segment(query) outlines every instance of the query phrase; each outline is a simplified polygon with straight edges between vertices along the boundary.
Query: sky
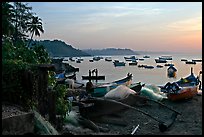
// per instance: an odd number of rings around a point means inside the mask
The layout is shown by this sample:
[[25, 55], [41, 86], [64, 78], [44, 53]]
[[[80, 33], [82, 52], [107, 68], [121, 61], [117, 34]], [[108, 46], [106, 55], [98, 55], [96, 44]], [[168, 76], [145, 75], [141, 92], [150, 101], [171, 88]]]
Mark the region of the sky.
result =
[[45, 32], [39, 37], [34, 37], [34, 39], [41, 40], [51, 40], [58, 39], [70, 44], [75, 48], [80, 49], [89, 49], [118, 48], [127, 48], [138, 51], [156, 51], [179, 52], [198, 52], [202, 51], [202, 2], [28, 2], [27, 4], [32, 7], [32, 11], [36, 13], [36, 15], [42, 19], [43, 25]]

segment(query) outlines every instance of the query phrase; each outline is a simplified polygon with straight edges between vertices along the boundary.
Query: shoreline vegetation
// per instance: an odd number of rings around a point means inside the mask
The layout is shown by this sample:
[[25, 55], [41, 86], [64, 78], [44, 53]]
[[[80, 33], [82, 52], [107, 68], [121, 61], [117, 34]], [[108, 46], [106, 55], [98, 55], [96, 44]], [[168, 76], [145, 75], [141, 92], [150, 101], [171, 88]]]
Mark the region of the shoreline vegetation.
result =
[[[144, 135], [177, 135], [202, 135], [202, 96], [196, 95], [191, 99], [180, 102], [173, 102], [166, 100], [160, 102], [171, 107], [181, 113], [167, 131], [163, 132], [159, 130], [157, 122], [143, 113], [133, 111], [132, 109], [128, 109], [119, 113], [113, 114], [109, 117], [100, 118], [98, 122], [96, 122], [81, 116], [79, 107], [84, 104], [76, 101], [86, 101], [86, 99], [90, 99], [90, 92], [94, 90], [93, 85], [90, 81], [85, 85], [76, 86], [74, 79], [67, 79], [62, 76], [57, 80], [55, 77], [58, 72], [75, 72], [80, 69], [72, 66], [62, 64], [62, 60], [52, 60], [50, 53], [48, 53], [44, 46], [37, 42], [33, 44], [33, 36], [40, 36], [44, 31], [41, 18], [31, 11], [33, 8], [21, 2], [2, 2], [2, 67], [2, 134], [5, 135], [127, 135], [131, 134]], [[160, 117], [170, 116], [164, 113], [167, 111], [158, 106], [158, 104], [152, 104], [145, 99], [141, 99], [142, 106], [134, 106], [140, 109], [142, 109], [150, 114], [156, 114]], [[126, 82], [126, 89], [131, 91], [133, 95], [139, 98], [139, 93], [129, 88]], [[81, 54], [80, 50], [73, 49], [73, 46], [64, 44]], [[88, 55], [86, 52], [84, 55]], [[78, 103], [78, 107], [75, 105]]]

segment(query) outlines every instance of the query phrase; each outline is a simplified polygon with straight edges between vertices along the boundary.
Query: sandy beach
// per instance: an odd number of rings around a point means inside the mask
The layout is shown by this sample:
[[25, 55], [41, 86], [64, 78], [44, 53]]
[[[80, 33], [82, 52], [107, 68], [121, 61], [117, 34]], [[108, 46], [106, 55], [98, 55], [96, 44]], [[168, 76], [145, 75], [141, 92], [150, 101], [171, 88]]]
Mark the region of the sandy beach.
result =
[[[172, 102], [168, 100], [163, 101], [162, 103], [181, 113], [181, 115], [177, 115], [177, 117], [173, 124], [166, 131], [162, 132], [159, 129], [158, 122], [151, 118], [141, 113], [134, 110], [129, 109], [120, 113], [113, 117], [120, 123], [121, 121], [121, 125], [117, 124], [118, 125], [114, 124], [100, 123], [94, 122], [97, 126], [101, 127], [106, 130], [98, 132], [94, 132], [94, 131], [87, 128], [78, 127], [74, 127], [70, 128], [67, 132], [73, 135], [130, 135], [136, 126], [139, 125], [139, 126], [134, 135], [202, 135], [202, 96], [200, 96], [196, 95], [195, 97], [189, 100], [187, 100], [179, 102]], [[162, 107], [159, 105], [155, 103], [149, 102], [147, 106], [140, 107], [139, 109], [143, 110], [143, 111], [147, 112], [153, 116], [158, 117], [160, 120], [165, 121], [169, 120], [173, 112], [166, 108]]]

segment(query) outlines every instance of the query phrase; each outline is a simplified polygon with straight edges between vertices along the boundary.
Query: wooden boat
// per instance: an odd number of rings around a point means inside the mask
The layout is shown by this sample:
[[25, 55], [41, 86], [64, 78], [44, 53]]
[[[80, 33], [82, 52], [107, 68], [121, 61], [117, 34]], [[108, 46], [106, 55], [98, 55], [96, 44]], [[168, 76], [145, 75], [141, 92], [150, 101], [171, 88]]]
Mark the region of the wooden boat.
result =
[[[106, 115], [117, 114], [121, 112], [124, 112], [124, 110], [131, 109], [141, 113], [153, 119], [158, 122], [159, 122], [158, 126], [161, 132], [163, 132], [165, 131], [172, 125], [176, 118], [179, 113], [181, 116], [181, 113], [159, 102], [148, 99], [144, 97], [139, 96], [136, 94], [129, 94], [127, 97], [119, 100], [108, 99], [102, 98], [89, 98], [89, 99], [78, 102], [71, 103], [79, 106], [79, 111], [81, 116], [87, 119], [89, 119], [93, 121], [97, 121], [102, 118]], [[148, 101], [152, 101], [159, 104], [159, 105], [164, 107], [174, 112], [172, 114], [170, 120], [166, 121], [161, 120], [158, 116], [153, 116], [150, 114], [146, 112], [135, 107], [136, 106], [143, 106], [148, 104]]]
[[198, 91], [198, 87], [196, 86], [188, 86], [184, 87], [178, 87], [181, 89], [171, 92], [173, 91], [164, 91], [165, 89], [160, 90], [168, 94], [167, 95], [167, 96], [169, 100], [174, 101], [178, 101], [187, 99], [191, 99], [192, 98], [196, 95], [197, 95]]
[[142, 58], [137, 59], [140, 61], [144, 61], [144, 59]]
[[133, 61], [129, 63], [129, 66], [137, 65], [139, 63], [137, 61]]
[[[91, 96], [96, 97], [103, 97], [106, 93], [120, 85], [122, 84], [117, 84], [113, 83], [115, 84], [111, 84], [107, 85], [109, 84], [100, 86], [94, 88], [94, 92], [91, 93]], [[133, 90], [137, 92], [139, 92], [141, 90], [142, 86], [140, 83], [133, 83], [135, 84], [130, 84], [128, 87]]]
[[81, 60], [76, 60], [76, 63], [81, 63]]
[[97, 56], [95, 57], [93, 57], [94, 62], [95, 61], [100, 61], [98, 60], [103, 59], [101, 57]]
[[161, 56], [160, 55], [159, 59], [166, 60], [172, 60], [172, 56], [171, 55], [167, 55], [163, 56], [165, 55]]
[[149, 69], [153, 69], [155, 67], [153, 66], [147, 65], [145, 66], [144, 67], [144, 68]]
[[58, 84], [65, 84], [65, 80], [67, 79], [71, 79], [76, 80], [76, 73], [69, 73], [61, 72], [63, 73], [56, 74], [55, 77]]
[[143, 58], [150, 58], [150, 56], [148, 55], [144, 55]]
[[125, 62], [121, 62], [117, 60], [116, 59], [113, 63], [115, 67], [120, 66], [125, 66], [126, 63]]
[[139, 68], [143, 68], [147, 66], [148, 65], [141, 64], [143, 65], [138, 65]]
[[128, 61], [136, 60], [137, 58], [134, 56], [130, 56], [132, 57], [124, 57], [125, 60]]
[[192, 61], [197, 62], [202, 62], [202, 59], [192, 59]]
[[158, 65], [155, 67], [159, 68], [163, 68], [163, 66], [162, 65]]
[[196, 62], [194, 61], [187, 61], [184, 63], [189, 64], [196, 64]]
[[167, 70], [167, 74], [169, 78], [174, 77], [176, 77], [176, 74], [177, 70], [174, 66], [170, 64], [170, 65]]
[[[91, 96], [96, 97], [100, 97], [104, 96], [107, 92], [115, 88], [119, 85], [124, 84], [128, 84], [132, 79], [132, 74], [128, 74], [130, 75], [126, 75], [128, 76], [124, 78], [119, 80], [108, 83], [106, 83], [98, 84], [93, 87], [93, 92], [91, 92]], [[139, 86], [139, 84], [137, 85], [132, 85], [132, 88], [134, 88], [134, 86]]]
[[126, 106], [121, 104], [122, 103], [132, 106], [139, 104], [145, 103], [146, 100], [147, 99], [133, 94], [130, 94], [130, 95], [123, 99], [117, 100], [102, 98], [89, 98], [91, 99], [81, 101], [81, 103], [83, 104], [79, 105], [79, 111], [82, 116], [86, 118], [91, 119], [97, 118], [106, 115], [108, 115], [116, 113], [123, 111], [128, 108]]
[[163, 59], [155, 59], [155, 62], [158, 63], [166, 63], [167, 61]]
[[194, 85], [198, 86], [200, 84], [201, 86], [200, 75], [201, 73], [202, 75], [202, 71], [200, 71], [199, 75], [196, 77], [193, 72], [193, 68], [191, 66], [191, 74], [188, 76], [184, 78], [179, 79], [181, 80], [176, 81], [177, 84], [182, 87], [189, 86], [194, 86]]
[[163, 66], [174, 66], [174, 64], [167, 63]]
[[105, 60], [106, 61], [110, 62], [111, 60], [112, 62], [112, 58], [110, 57], [106, 57]]
[[[193, 98], [198, 92], [198, 85], [200, 90], [201, 82], [199, 79], [200, 75], [197, 77], [194, 76], [193, 72], [193, 68], [191, 68], [191, 74], [185, 78], [180, 78], [182, 79], [171, 84], [169, 81], [165, 86], [161, 87], [163, 86], [160, 87], [162, 92], [168, 93], [167, 94], [167, 96], [169, 100], [175, 101], [187, 99]], [[201, 75], [201, 72], [200, 73]]]
[[185, 61], [185, 62], [189, 60], [185, 59], [181, 59], [181, 61]]

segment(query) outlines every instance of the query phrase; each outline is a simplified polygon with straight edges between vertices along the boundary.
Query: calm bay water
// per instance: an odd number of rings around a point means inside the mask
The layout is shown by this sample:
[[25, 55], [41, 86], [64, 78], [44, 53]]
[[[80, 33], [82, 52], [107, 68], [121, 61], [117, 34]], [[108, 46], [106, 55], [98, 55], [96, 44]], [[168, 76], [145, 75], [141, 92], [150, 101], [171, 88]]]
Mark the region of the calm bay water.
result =
[[[113, 62], [108, 62], [104, 60], [106, 56], [102, 56], [104, 59], [98, 60], [100, 61], [89, 62], [89, 59], [91, 59], [94, 57], [81, 57], [85, 60], [80, 63], [79, 63], [68, 61], [69, 64], [75, 67], [79, 67], [79, 72], [75, 73], [77, 74], [77, 81], [81, 82], [86, 83], [87, 81], [82, 80], [82, 75], [88, 75], [88, 70], [98, 69], [98, 74], [101, 75], [105, 75], [105, 80], [103, 80], [97, 81], [101, 83], [110, 82], [126, 77], [127, 73], [132, 73], [133, 75], [133, 83], [138, 82], [142, 82], [148, 84], [163, 85], [167, 83], [168, 81], [172, 82], [178, 80], [182, 77], [185, 77], [189, 75], [191, 70], [191, 67], [193, 67], [193, 73], [197, 76], [202, 69], [202, 62], [197, 62], [195, 65], [191, 64], [184, 64], [186, 63], [180, 60], [184, 58], [188, 60], [197, 59], [202, 59], [202, 54], [183, 54], [179, 53], [175, 54], [176, 53], [172, 54], [173, 60], [171, 61], [166, 62], [168, 63], [172, 63], [176, 66], [175, 67], [177, 70], [176, 75], [177, 73], [176, 78], [168, 78], [167, 75], [167, 70], [168, 66], [164, 66], [163, 68], [157, 68], [156, 66], [157, 64], [164, 65], [163, 63], [157, 63], [156, 64], [155, 59], [164, 54], [149, 54], [151, 58], [145, 58], [144, 61], [138, 61], [138, 65], [136, 66], [129, 66], [129, 62], [125, 61], [124, 56], [129, 57], [130, 55], [115, 56], [111, 56], [113, 61], [116, 59], [122, 61], [126, 62], [126, 66], [116, 67], [113, 64]], [[150, 69], [140, 68], [137, 66], [142, 64], [155, 66], [154, 67], [154, 69]], [[137, 58], [143, 58], [143, 55], [136, 55]], [[202, 79], [202, 74], [201, 76], [201, 81]], [[73, 58], [76, 59], [76, 57]]]

